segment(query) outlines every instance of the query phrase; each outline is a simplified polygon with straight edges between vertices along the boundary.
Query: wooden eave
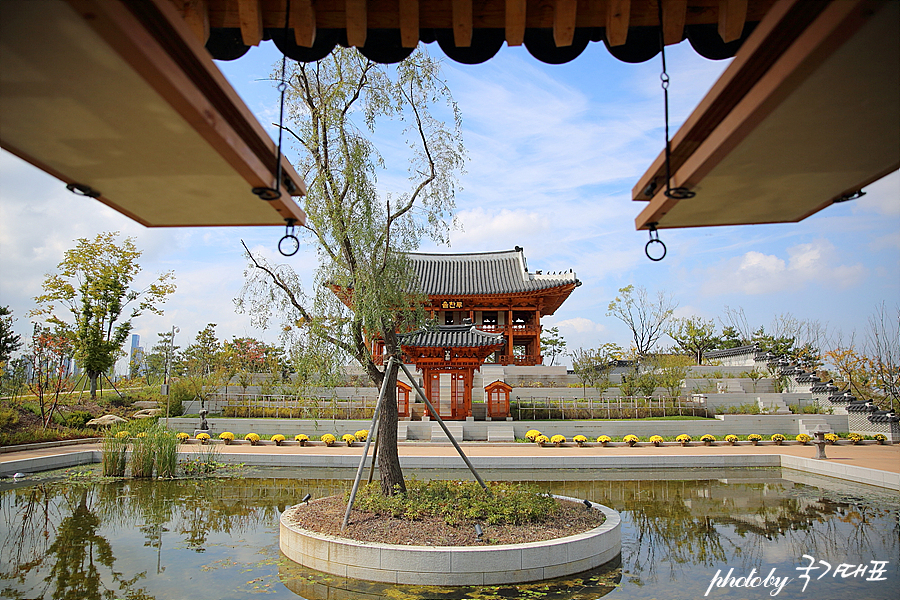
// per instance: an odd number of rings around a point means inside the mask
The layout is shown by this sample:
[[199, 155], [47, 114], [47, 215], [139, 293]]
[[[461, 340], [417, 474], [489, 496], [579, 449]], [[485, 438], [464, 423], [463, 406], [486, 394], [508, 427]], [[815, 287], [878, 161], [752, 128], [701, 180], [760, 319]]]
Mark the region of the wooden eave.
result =
[[253, 187], [276, 187], [277, 151], [275, 144], [216, 67], [204, 47], [169, 0], [116, 1], [112, 0], [4, 0], [0, 31], [0, 143], [2, 147], [67, 184], [76, 184], [94, 198], [146, 226], [284, 225], [286, 218], [304, 224], [305, 214], [291, 197], [305, 194], [305, 183], [283, 156], [281, 198], [266, 203], [250, 192]]
[[671, 187], [685, 187], [697, 196], [682, 200], [665, 197], [665, 155], [663, 151], [633, 188], [632, 198], [650, 202], [635, 219], [636, 229], [740, 224], [797, 222], [900, 168], [900, 3], [881, 0], [846, 0], [828, 3], [804, 0], [780, 0], [746, 41], [732, 63], [671, 140]]
[[[446, 300], [462, 300], [474, 306], [478, 306], [480, 302], [487, 306], [494, 306], [498, 308], [519, 302], [538, 300], [543, 300], [536, 308], [540, 308], [542, 316], [553, 315], [560, 306], [580, 283], [572, 283], [564, 285], [546, 289], [504, 294], [450, 295], [430, 295], [431, 308], [441, 310], [439, 304]], [[464, 307], [464, 311], [469, 309]]]
[[[392, 32], [402, 47], [411, 48], [421, 39], [431, 41], [429, 30], [450, 30], [456, 47], [470, 47], [483, 43], [475, 33], [482, 28], [500, 31], [509, 46], [522, 45], [526, 30], [543, 29], [552, 31], [552, 40], [558, 48], [572, 45], [576, 30], [601, 30], [596, 42], [604, 36], [612, 47], [626, 44], [630, 28], [658, 27], [659, 20], [656, 0], [484, 0], [477, 2], [460, 0], [290, 0], [290, 18], [286, 18], [286, 0], [170, 0], [191, 24], [197, 36], [205, 43], [212, 29], [238, 30], [244, 45], [258, 45], [265, 30], [282, 29], [288, 23], [298, 45], [309, 47], [315, 43], [317, 31], [338, 30], [349, 45], [362, 47], [384, 42], [372, 42], [368, 33], [372, 30]], [[662, 0], [665, 43], [678, 43], [685, 38], [684, 27], [692, 25], [715, 25], [723, 40], [728, 43], [740, 37], [745, 23], [760, 21], [775, 0]]]
[[449, 346], [453, 357], [448, 362], [444, 358], [444, 348], [438, 347], [423, 347], [401, 344], [401, 350], [406, 357], [419, 368], [426, 366], [434, 368], [459, 368], [480, 367], [484, 360], [494, 352], [503, 348], [505, 343], [501, 343], [490, 346], [466, 347]]

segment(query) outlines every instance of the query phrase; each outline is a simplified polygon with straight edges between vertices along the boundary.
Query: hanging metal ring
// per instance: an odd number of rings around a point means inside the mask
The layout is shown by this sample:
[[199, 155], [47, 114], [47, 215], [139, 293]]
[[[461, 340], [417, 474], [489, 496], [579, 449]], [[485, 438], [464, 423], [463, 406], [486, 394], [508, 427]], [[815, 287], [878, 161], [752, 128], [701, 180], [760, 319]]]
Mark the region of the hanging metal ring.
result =
[[75, 183], [66, 184], [66, 189], [77, 195], [93, 198], [97, 198], [101, 196], [101, 193], [87, 185]]
[[286, 228], [285, 235], [280, 240], [278, 244], [278, 251], [284, 256], [293, 256], [298, 252], [300, 243], [294, 232], [294, 219], [288, 218], [290, 219], [286, 219]]
[[667, 189], [664, 193], [666, 197], [679, 200], [684, 199], [689, 199], [695, 197], [696, 193], [684, 187], [676, 187]]
[[[656, 228], [656, 223], [651, 223], [649, 226], [649, 232], [650, 238], [645, 247], [645, 254], [651, 261], [658, 262], [664, 259], [667, 253], [667, 249], [664, 243], [659, 238], [658, 232]], [[650, 253], [650, 248], [653, 243], [658, 243], [662, 248], [662, 255], [655, 258]]]

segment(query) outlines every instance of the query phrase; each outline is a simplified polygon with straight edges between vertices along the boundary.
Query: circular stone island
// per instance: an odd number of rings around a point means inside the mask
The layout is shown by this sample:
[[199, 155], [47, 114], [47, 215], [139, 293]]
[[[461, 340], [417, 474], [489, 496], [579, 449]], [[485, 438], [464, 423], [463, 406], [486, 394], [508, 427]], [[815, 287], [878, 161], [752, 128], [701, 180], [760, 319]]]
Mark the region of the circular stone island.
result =
[[[291, 524], [290, 518], [294, 511], [301, 511], [306, 507], [302, 504], [286, 509], [280, 518], [280, 549], [292, 561], [322, 572], [356, 579], [397, 584], [436, 585], [496, 585], [536, 581], [572, 575], [597, 567], [617, 557], [621, 551], [620, 515], [616, 510], [594, 503], [591, 508], [605, 513], [605, 522], [598, 527], [580, 534], [537, 542], [487, 546], [412, 546], [364, 542], [308, 531]], [[555, 496], [561, 501], [582, 502], [578, 499]]]

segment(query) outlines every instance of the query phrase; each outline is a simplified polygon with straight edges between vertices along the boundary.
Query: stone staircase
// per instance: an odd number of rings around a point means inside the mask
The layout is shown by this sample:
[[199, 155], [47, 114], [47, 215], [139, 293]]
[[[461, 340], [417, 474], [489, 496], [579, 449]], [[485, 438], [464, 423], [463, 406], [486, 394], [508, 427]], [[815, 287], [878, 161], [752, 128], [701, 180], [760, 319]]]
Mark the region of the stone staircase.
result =
[[805, 433], [814, 438], [814, 432], [817, 428], [833, 434], [833, 431], [826, 420], [822, 416], [814, 415], [805, 416], [799, 420], [798, 424], [800, 433]]
[[488, 442], [514, 442], [515, 438], [514, 429], [512, 424], [500, 423], [488, 423]]
[[769, 414], [792, 414], [789, 408], [785, 403], [783, 399], [774, 394], [769, 396], [764, 400], [758, 397], [757, 398], [757, 402], [760, 408], [760, 410]]
[[[435, 422], [432, 425], [431, 442], [450, 443], [450, 440], [444, 432], [439, 423]], [[458, 422], [452, 422], [444, 421], [444, 422], [452, 436], [459, 442], [463, 441], [463, 424]]]

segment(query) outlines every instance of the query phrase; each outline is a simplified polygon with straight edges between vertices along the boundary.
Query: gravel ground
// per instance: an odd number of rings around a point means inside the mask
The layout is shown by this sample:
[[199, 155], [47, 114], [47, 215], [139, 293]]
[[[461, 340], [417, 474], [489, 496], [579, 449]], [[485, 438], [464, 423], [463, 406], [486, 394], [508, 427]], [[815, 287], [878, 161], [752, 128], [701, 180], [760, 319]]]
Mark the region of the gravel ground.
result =
[[475, 539], [474, 523], [456, 527], [447, 525], [441, 517], [428, 517], [414, 521], [401, 519], [355, 510], [351, 512], [350, 523], [344, 533], [340, 530], [347, 504], [341, 495], [316, 500], [308, 504], [290, 508], [286, 512], [288, 523], [310, 531], [362, 541], [401, 545], [440, 546], [477, 546], [500, 544], [514, 544], [558, 538], [585, 532], [602, 524], [604, 517], [600, 511], [587, 509], [579, 503], [561, 502], [559, 511], [545, 522], [520, 525], [487, 525], [482, 523], [484, 534], [482, 542]]

